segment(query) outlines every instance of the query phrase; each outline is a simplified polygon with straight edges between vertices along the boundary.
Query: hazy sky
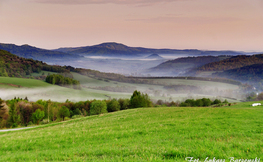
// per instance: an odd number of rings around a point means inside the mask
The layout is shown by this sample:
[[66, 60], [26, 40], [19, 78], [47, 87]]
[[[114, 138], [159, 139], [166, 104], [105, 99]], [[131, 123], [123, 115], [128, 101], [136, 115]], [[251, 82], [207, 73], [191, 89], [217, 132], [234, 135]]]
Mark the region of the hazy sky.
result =
[[0, 43], [28, 44], [43, 48], [52, 49], [62, 47], [69, 47], [93, 45], [105, 42], [117, 42], [136, 47], [140, 46], [152, 48], [198, 49], [259, 51], [263, 51], [263, 0], [0, 0]]

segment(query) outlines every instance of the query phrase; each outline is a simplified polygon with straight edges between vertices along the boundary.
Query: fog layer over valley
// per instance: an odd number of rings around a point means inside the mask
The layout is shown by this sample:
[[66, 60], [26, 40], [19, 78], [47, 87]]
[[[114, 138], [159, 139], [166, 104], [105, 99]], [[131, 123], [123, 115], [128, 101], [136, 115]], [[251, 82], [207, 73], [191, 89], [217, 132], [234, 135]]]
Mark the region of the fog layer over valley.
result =
[[[51, 99], [57, 101], [64, 101], [67, 99], [77, 101], [81, 100], [94, 99], [125, 98], [129, 98], [134, 90], [149, 94], [151, 98], [156, 100], [160, 99], [178, 101], [186, 98], [219, 97], [227, 98], [233, 102], [239, 101], [245, 98], [245, 93], [249, 92], [254, 87], [244, 86], [239, 82], [228, 80], [214, 80], [198, 78], [193, 78], [196, 76], [213, 77], [216, 72], [216, 68], [226, 69], [224, 62], [231, 63], [231, 67], [235, 67], [242, 58], [244, 65], [254, 63], [261, 63], [262, 58], [261, 55], [257, 56], [253, 56], [232, 57], [242, 53], [230, 51], [211, 51], [189, 50], [151, 49], [130, 47], [114, 43], [106, 43], [94, 47], [72, 48], [65, 48], [54, 51], [49, 55], [45, 55], [46, 50], [44, 50], [26, 45], [20, 46], [1, 44], [2, 48], [10, 49], [18, 55], [31, 58], [36, 53], [40, 61], [32, 61], [32, 59], [26, 60], [10, 54], [3, 55], [3, 58], [10, 56], [10, 59], [6, 62], [12, 62], [12, 68], [19, 71], [9, 71], [9, 77], [15, 75], [23, 77], [17, 73], [23, 72], [24, 77], [43, 78], [49, 75], [49, 70], [53, 73], [63, 73], [61, 70], [74, 76], [74, 79], [80, 82], [82, 90], [76, 90], [48, 84], [50, 86], [44, 85], [45, 89], [41, 86], [29, 89], [25, 86], [16, 84], [16, 88], [2, 86], [0, 97], [4, 99], [10, 99], [14, 97], [27, 97], [31, 100], [35, 100], [42, 99], [46, 100]], [[13, 61], [19, 61], [23, 66], [18, 69]], [[149, 77], [160, 77], [168, 76], [170, 78], [151, 78]], [[55, 66], [49, 67], [51, 65], [70, 66], [66, 67]], [[209, 65], [210, 64], [215, 65], [213, 70]], [[129, 76], [141, 77], [143, 78], [132, 78]], [[184, 76], [180, 78], [172, 78], [176, 76]], [[64, 53], [62, 58], [57, 56]], [[123, 76], [109, 73], [123, 74]], [[43, 62], [47, 62], [49, 65], [44, 65]], [[223, 62], [221, 65], [216, 62]], [[82, 69], [74, 69], [76, 68], [84, 68]]]
[[156, 66], [165, 61], [167, 60], [163, 59], [147, 59], [143, 57], [137, 58], [139, 57], [133, 58], [124, 57], [120, 58], [113, 57], [93, 56], [86, 56], [80, 59], [71, 61], [72, 60], [51, 60], [47, 63], [51, 64], [60, 65], [62, 66], [67, 65], [72, 66], [78, 68], [82, 68], [96, 70], [103, 72], [107, 72], [116, 73], [127, 75], [133, 75], [142, 73], [143, 70], [146, 69]]

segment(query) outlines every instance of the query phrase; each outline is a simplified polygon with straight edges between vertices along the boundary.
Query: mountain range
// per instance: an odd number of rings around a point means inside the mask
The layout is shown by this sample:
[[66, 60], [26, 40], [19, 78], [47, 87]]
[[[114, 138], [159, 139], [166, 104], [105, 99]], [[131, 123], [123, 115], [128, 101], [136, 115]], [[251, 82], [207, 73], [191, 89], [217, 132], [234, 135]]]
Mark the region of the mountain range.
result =
[[84, 55], [101, 56], [116, 56], [135, 57], [139, 57], [151, 54], [156, 54], [187, 55], [191, 55], [195, 56], [206, 55], [237, 55], [244, 54], [243, 52], [229, 51], [208, 51], [193, 49], [177, 50], [179, 49], [158, 49], [138, 47], [130, 47], [123, 44], [112, 42], [104, 43], [92, 46], [78, 47], [70, 48], [70, 47], [51, 50], [44, 49], [35, 47], [28, 45], [23, 45], [19, 46], [14, 44], [8, 44], [0, 43], [0, 49], [8, 51], [18, 56], [26, 58], [30, 58], [34, 59], [48, 62], [52, 59], [77, 59]]
[[155, 49], [151, 48], [135, 47], [130, 47], [120, 43], [110, 42], [106, 43], [104, 43], [92, 46], [79, 47], [71, 48], [61, 48], [53, 50], [56, 51], [73, 54], [92, 55], [102, 55], [100, 56], [107, 55], [112, 55], [117, 56], [115, 55], [132, 56], [137, 56], [145, 54], [155, 54], [153, 53], [160, 54], [179, 54], [184, 55], [182, 54], [189, 55], [235, 55], [244, 54], [243, 52], [229, 51], [208, 51], [193, 49], [177, 50], [179, 49]]
[[14, 44], [6, 44], [0, 43], [0, 49], [7, 51], [20, 57], [27, 58], [31, 58], [35, 60], [45, 61], [49, 62], [49, 60], [54, 59], [52, 60], [59, 59], [65, 59], [80, 58], [80, 56], [57, 51], [48, 50], [35, 47], [28, 45], [23, 45], [19, 46]]

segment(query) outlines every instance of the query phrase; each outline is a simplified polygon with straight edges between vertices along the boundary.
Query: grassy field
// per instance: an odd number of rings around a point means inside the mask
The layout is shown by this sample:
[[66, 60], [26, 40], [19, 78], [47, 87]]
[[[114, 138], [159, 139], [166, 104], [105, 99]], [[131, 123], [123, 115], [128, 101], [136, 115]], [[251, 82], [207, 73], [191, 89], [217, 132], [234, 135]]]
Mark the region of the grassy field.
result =
[[46, 82], [33, 79], [16, 78], [10, 77], [0, 77], [0, 84], [1, 82], [3, 86], [4, 84], [7, 89], [7, 87], [12, 88], [16, 88], [18, 86], [30, 88], [43, 87], [47, 87], [51, 84], [46, 83]]
[[0, 133], [0, 161], [183, 161], [187, 157], [193, 157], [205, 162], [205, 158], [225, 159], [229, 161], [228, 157], [233, 157], [236, 159], [248, 159], [263, 158], [263, 107], [251, 107], [249, 103], [240, 103], [232, 107], [218, 108], [154, 108], [136, 109], [128, 110], [96, 116], [92, 116], [50, 125], [46, 125], [27, 130]]
[[47, 100], [51, 99], [53, 101], [65, 102], [68, 99], [72, 101], [83, 101], [95, 99], [107, 99], [110, 97], [109, 96], [113, 98], [129, 98], [131, 95], [131, 93], [126, 93], [110, 92], [92, 89], [87, 89], [83, 88], [82, 90], [76, 90], [55, 85], [52, 85], [47, 83], [43, 81], [32, 79], [17, 78], [9, 77], [0, 77], [0, 98], [7, 100], [7, 99], [11, 99], [15, 97], [25, 98], [26, 96], [31, 101], [35, 101], [40, 99]]

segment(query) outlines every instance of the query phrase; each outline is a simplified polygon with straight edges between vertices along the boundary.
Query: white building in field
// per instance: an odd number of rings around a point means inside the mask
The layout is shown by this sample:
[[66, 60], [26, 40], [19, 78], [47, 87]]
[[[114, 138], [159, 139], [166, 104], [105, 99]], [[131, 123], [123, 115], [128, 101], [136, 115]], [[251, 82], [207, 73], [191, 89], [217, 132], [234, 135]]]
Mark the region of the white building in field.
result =
[[261, 106], [261, 103], [253, 103], [252, 106]]

